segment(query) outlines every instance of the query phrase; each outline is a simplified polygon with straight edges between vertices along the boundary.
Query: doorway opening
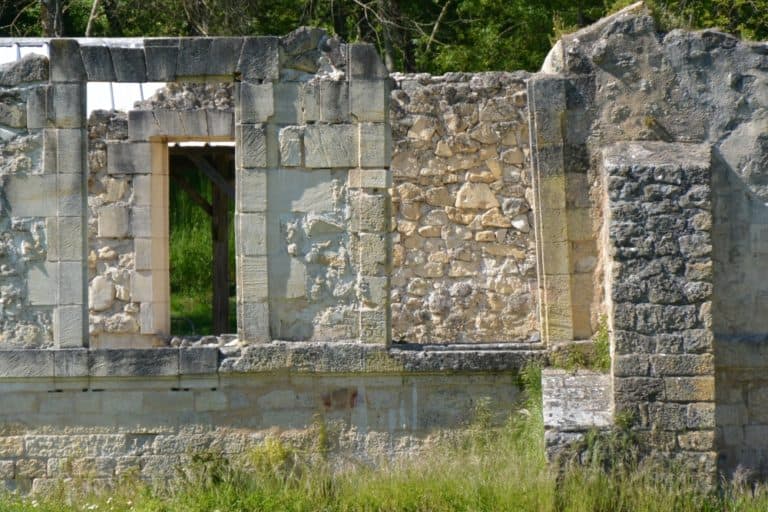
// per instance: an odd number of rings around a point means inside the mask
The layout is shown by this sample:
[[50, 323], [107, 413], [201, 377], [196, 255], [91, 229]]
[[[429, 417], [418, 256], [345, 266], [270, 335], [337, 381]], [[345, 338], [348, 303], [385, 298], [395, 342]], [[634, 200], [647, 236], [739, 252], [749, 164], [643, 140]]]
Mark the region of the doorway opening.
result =
[[235, 160], [233, 145], [191, 144], [171, 144], [168, 149], [169, 169], [169, 242], [171, 335], [218, 335], [237, 332], [235, 303], [236, 285], [234, 236]]

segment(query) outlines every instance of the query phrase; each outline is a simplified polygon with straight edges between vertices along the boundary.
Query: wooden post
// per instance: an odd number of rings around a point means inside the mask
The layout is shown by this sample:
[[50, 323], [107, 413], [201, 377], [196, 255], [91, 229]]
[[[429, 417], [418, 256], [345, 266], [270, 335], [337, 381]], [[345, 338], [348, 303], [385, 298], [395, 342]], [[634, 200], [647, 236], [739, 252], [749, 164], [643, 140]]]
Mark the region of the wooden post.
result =
[[[228, 242], [229, 228], [229, 196], [222, 186], [213, 185], [212, 190], [212, 232], [213, 254], [213, 334], [217, 335], [228, 332], [229, 326], [229, 256], [228, 252], [229, 246]], [[229, 180], [228, 160], [217, 155], [215, 159], [215, 166], [222, 177]]]

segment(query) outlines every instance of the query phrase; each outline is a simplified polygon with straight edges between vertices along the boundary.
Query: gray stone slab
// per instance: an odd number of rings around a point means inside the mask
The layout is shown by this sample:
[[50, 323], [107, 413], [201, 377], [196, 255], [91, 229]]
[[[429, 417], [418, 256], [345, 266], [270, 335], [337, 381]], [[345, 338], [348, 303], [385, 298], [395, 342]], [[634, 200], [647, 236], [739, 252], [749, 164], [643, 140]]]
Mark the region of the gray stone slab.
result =
[[129, 82], [142, 83], [147, 81], [147, 76], [144, 49], [140, 48], [109, 47], [117, 83], [118, 82]]
[[606, 169], [611, 168], [641, 166], [659, 168], [658, 173], [673, 167], [690, 170], [695, 169], [709, 169], [711, 165], [711, 146], [707, 144], [677, 143], [671, 143], [655, 141], [634, 142], [618, 143], [605, 148], [603, 152], [603, 164]]
[[242, 81], [249, 82], [257, 82], [265, 80], [276, 81], [279, 79], [279, 38], [272, 36], [261, 36], [259, 37], [249, 37], [245, 38], [237, 68], [240, 74]]
[[388, 116], [389, 92], [389, 82], [386, 80], [353, 80], [349, 85], [349, 108], [351, 117], [358, 122], [385, 122]]
[[304, 137], [304, 152], [306, 166], [312, 168], [343, 168], [356, 167], [358, 162], [357, 155], [357, 136], [354, 125], [310, 125], [305, 128]]
[[261, 123], [265, 122], [274, 115], [275, 111], [273, 84], [269, 82], [261, 84], [255, 84], [244, 82], [238, 84], [239, 92], [239, 100], [235, 107], [236, 117], [238, 122], [246, 124], [251, 123]]
[[86, 126], [86, 89], [84, 83], [53, 83], [48, 90], [47, 99], [47, 113], [49, 121], [57, 128], [82, 128]]
[[[349, 120], [349, 92], [348, 83], [344, 81], [326, 80], [314, 80], [302, 85], [301, 95], [303, 114], [303, 118], [305, 122], [341, 123]], [[368, 101], [375, 101], [372, 97]]]
[[81, 253], [81, 259], [78, 261], [61, 261], [59, 264], [59, 294], [58, 303], [61, 305], [81, 305], [86, 303], [85, 292], [87, 286], [86, 281], [87, 277], [84, 263]]
[[177, 376], [179, 372], [179, 349], [173, 348], [154, 348], [152, 349], [102, 349], [89, 351], [89, 375], [96, 377], [130, 377], [153, 376]]
[[148, 174], [152, 172], [151, 153], [151, 144], [144, 142], [134, 142], [130, 143], [120, 142], [107, 143], [107, 169], [109, 174]]
[[58, 350], [52, 350], [53, 356], [53, 364], [54, 378], [63, 378], [84, 377], [88, 377], [88, 349], [60, 349]]
[[233, 112], [220, 110], [205, 110], [209, 136], [214, 137], [224, 137], [234, 139], [235, 116]]
[[49, 44], [50, 78], [52, 82], [82, 82], [88, 80], [80, 52], [79, 44], [75, 39], [55, 38], [50, 40]]
[[175, 81], [180, 41], [178, 38], [149, 38], [144, 40], [144, 46], [147, 81]]
[[55, 242], [58, 249], [57, 254], [59, 260], [66, 261], [83, 261], [85, 253], [85, 226], [84, 215], [73, 217], [58, 217], [58, 220], [55, 234], [49, 234], [49, 244], [54, 236], [56, 238]]
[[179, 375], [193, 375], [212, 374], [216, 373], [218, 369], [219, 351], [218, 347], [194, 347], [190, 348], [183, 348], [179, 349]]
[[238, 169], [236, 172], [236, 211], [241, 213], [244, 212], [266, 212], [268, 204], [267, 199], [267, 178], [270, 171], [265, 169]]
[[[238, 332], [239, 338], [247, 343], [253, 342], [260, 343], [271, 341], [269, 322], [269, 304], [266, 302], [238, 302]], [[239, 295], [238, 300], [243, 299]], [[241, 294], [241, 289], [237, 291]]]
[[263, 124], [244, 124], [236, 126], [236, 155], [239, 168], [262, 168], [267, 166], [267, 147], [266, 132]]
[[54, 366], [53, 351], [43, 350], [2, 350], [0, 353], [0, 377], [5, 378], [50, 377], [54, 376]]
[[392, 143], [390, 126], [385, 123], [359, 123], [359, 166], [362, 168], [387, 168], [390, 166], [392, 151]]
[[7, 207], [12, 216], [21, 217], [46, 217], [55, 216], [57, 211], [57, 188], [55, 175], [10, 175], [5, 177], [3, 192]]
[[54, 341], [58, 348], [77, 348], [86, 346], [88, 333], [88, 317], [84, 304], [74, 304], [72, 305], [63, 305], [55, 308], [53, 317]]
[[367, 79], [367, 80], [388, 78], [389, 74], [384, 64], [378, 54], [374, 45], [366, 43], [356, 43], [348, 45], [349, 56], [348, 63], [350, 79]]
[[50, 262], [40, 262], [29, 265], [26, 282], [27, 288], [27, 293], [26, 297], [29, 304], [34, 306], [41, 305], [56, 305], [58, 302], [58, 263]]
[[83, 129], [59, 129], [55, 131], [56, 141], [56, 171], [60, 174], [68, 174], [83, 175], [87, 174], [87, 165], [85, 157], [86, 151], [86, 131]]
[[215, 38], [185, 38], [180, 40], [177, 69], [177, 77], [204, 76], [232, 76], [236, 71], [243, 45], [243, 38], [237, 37], [217, 37]]
[[111, 55], [108, 47], [99, 45], [100, 46], [81, 46], [80, 51], [82, 59], [86, 72], [88, 81], [115, 82], [116, 78]]
[[0, 86], [5, 87], [13, 87], [22, 83], [35, 82], [47, 82], [49, 77], [49, 67], [48, 60], [45, 56], [33, 53], [25, 55], [19, 60], [6, 63], [0, 65]]

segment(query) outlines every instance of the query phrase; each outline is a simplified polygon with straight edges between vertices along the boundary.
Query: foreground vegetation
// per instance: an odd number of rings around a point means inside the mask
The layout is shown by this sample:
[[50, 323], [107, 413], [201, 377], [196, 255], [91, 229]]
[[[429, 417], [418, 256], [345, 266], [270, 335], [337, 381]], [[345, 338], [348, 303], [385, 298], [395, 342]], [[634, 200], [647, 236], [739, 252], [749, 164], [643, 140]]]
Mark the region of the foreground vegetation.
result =
[[[570, 466], [558, 474], [543, 459], [542, 432], [538, 373], [535, 369], [524, 374], [531, 397], [524, 409], [512, 417], [503, 428], [494, 428], [489, 408], [479, 405], [474, 422], [461, 434], [447, 438], [423, 457], [376, 468], [361, 464], [330, 462], [327, 458], [328, 431], [319, 427], [311, 444], [303, 449], [292, 448], [274, 437], [240, 460], [230, 462], [212, 453], [197, 454], [178, 480], [158, 490], [128, 478], [107, 493], [70, 496], [73, 485], [54, 496], [23, 497], [9, 495], [0, 501], [0, 511], [177, 511], [251, 511], [262, 510], [317, 511], [443, 511], [462, 510], [487, 511], [749, 511], [768, 510], [768, 488], [728, 484], [719, 491], [707, 491], [688, 475], [663, 473], [656, 468], [633, 463], [631, 443], [592, 443], [590, 460], [583, 466]], [[611, 470], [606, 468], [602, 455], [611, 454], [609, 447], [627, 451], [615, 454]]]

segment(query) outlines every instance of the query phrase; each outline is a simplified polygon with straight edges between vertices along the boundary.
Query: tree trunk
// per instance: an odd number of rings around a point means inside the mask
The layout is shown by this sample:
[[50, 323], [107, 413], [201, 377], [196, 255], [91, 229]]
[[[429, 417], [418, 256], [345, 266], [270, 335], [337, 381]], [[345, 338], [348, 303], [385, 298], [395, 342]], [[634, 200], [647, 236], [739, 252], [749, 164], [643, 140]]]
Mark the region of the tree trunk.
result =
[[42, 33], [44, 37], [59, 37], [63, 36], [63, 0], [40, 0]]

